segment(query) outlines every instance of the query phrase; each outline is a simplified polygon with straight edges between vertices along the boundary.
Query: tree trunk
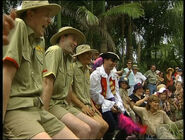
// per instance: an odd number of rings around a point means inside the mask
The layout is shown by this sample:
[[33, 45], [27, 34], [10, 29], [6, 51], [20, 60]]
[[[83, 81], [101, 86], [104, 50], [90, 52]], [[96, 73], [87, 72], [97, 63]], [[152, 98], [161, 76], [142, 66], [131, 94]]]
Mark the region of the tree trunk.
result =
[[[61, 27], [61, 12], [59, 12], [57, 16], [57, 29], [59, 30]], [[58, 1], [58, 4], [61, 5], [61, 1]]]
[[131, 19], [132, 18], [128, 17], [128, 34], [126, 39], [127, 43], [127, 55], [126, 53], [127, 61], [128, 59], [133, 60], [133, 52], [132, 39], [132, 26]]
[[122, 23], [121, 26], [122, 33], [121, 31], [122, 35], [122, 41], [123, 39], [122, 44], [122, 59], [121, 57], [122, 62], [122, 66], [124, 66], [124, 60], [125, 46], [124, 40], [125, 34], [125, 15], [122, 15], [121, 20]]
[[137, 63], [139, 63], [140, 65], [141, 57], [141, 42], [139, 40], [138, 44], [137, 53]]

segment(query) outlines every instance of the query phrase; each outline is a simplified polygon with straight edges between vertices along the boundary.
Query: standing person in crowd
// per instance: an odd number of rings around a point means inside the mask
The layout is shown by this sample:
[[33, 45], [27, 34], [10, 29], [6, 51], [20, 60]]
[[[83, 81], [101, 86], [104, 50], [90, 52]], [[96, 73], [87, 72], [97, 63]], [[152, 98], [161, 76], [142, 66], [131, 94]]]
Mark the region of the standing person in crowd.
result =
[[138, 72], [139, 69], [137, 65], [135, 63], [133, 66], [133, 71], [135, 78], [135, 84], [140, 83], [142, 84], [143, 87], [146, 79], [146, 77], [140, 72]]
[[[156, 139], [175, 139], [175, 136], [174, 136], [170, 133], [169, 128], [176, 125], [179, 129], [183, 129], [183, 120], [179, 120], [178, 122], [172, 122], [168, 116], [164, 111], [159, 109], [159, 100], [158, 96], [154, 95], [150, 95], [148, 99], [146, 107], [140, 107], [133, 105], [130, 101], [130, 104], [133, 109], [140, 117], [143, 125], [148, 125], [147, 130], [145, 138]], [[168, 125], [165, 125], [166, 124]]]
[[157, 85], [164, 84], [165, 83], [164, 79], [164, 75], [162, 71], [159, 71], [158, 76], [157, 74], [158, 82], [157, 80]]
[[169, 67], [166, 71], [167, 72], [165, 76], [165, 82], [166, 80], [165, 84], [168, 89], [169, 86], [173, 86], [174, 84], [174, 80], [172, 76], [173, 76], [174, 69]]
[[99, 130], [100, 126], [97, 122], [88, 116], [78, 110], [71, 105], [67, 94], [73, 92], [71, 87], [73, 80], [73, 72], [74, 74], [73, 65], [73, 59], [72, 54], [74, 54], [74, 50], [78, 44], [85, 42], [85, 37], [83, 33], [77, 29], [68, 26], [66, 27], [60, 28], [58, 32], [51, 37], [50, 41], [53, 46], [48, 48], [45, 54], [46, 66], [45, 70], [43, 74], [44, 80], [44, 84], [43, 82], [44, 87], [42, 97], [44, 104], [44, 108], [53, 114], [71, 130], [77, 137], [82, 138], [95, 138]]
[[175, 79], [175, 82], [180, 81], [182, 84], [183, 82], [182, 73], [183, 73], [182, 69], [178, 69]]
[[173, 76], [174, 77], [176, 77], [179, 67], [177, 67], [175, 68], [175, 72]]
[[139, 83], [134, 86], [133, 94], [132, 94], [129, 96], [131, 100], [131, 102], [137, 106], [145, 107], [146, 105], [146, 103], [145, 103], [148, 99], [149, 96], [147, 95], [145, 96], [143, 95], [144, 93], [143, 87], [141, 83]]
[[44, 56], [45, 45], [43, 36], [46, 28], [51, 22], [51, 18], [59, 13], [61, 8], [59, 4], [49, 4], [48, 1], [23, 1], [21, 5], [21, 9], [16, 11], [17, 18], [15, 20], [15, 27], [10, 33], [8, 38], [9, 42], [8, 46], [3, 48], [4, 53], [3, 56], [3, 120], [4, 134], [5, 138], [12, 139], [49, 139], [54, 138], [58, 139], [65, 138], [77, 138], [66, 135], [69, 131], [67, 129], [63, 130], [64, 124], [58, 120], [55, 116], [50, 113], [42, 108], [42, 101], [40, 97], [42, 90], [42, 76]]
[[128, 93], [129, 97], [133, 92], [135, 83], [135, 78], [132, 68], [132, 62], [133, 61], [129, 60], [127, 62], [127, 68], [124, 68], [122, 77], [124, 77], [128, 78], [129, 82], [129, 87], [131, 88], [128, 89]]
[[99, 139], [103, 137], [109, 126], [108, 125], [105, 120], [103, 120], [101, 113], [97, 110], [93, 103], [91, 99], [89, 90], [90, 86], [90, 73], [88, 65], [89, 65], [93, 54], [94, 52], [95, 54], [96, 50], [90, 48], [90, 46], [86, 44], [85, 44], [78, 46], [76, 49], [76, 54], [74, 55], [73, 56], [77, 58], [76, 62], [73, 63], [74, 74], [73, 83], [73, 94], [71, 95], [71, 99], [74, 105], [74, 107], [78, 109], [95, 120], [100, 124], [101, 128], [97, 135], [96, 139]]
[[15, 10], [11, 10], [10, 15], [3, 14], [3, 45], [8, 45], [9, 42], [8, 37], [10, 31], [14, 28], [15, 24], [16, 13]]
[[155, 73], [156, 67], [155, 65], [151, 65], [150, 70], [149, 70], [144, 74], [147, 79], [146, 82], [147, 80], [147, 86], [150, 90], [150, 93], [153, 94], [158, 90], [156, 88], [157, 84], [156, 86], [157, 82], [157, 74]]
[[96, 69], [90, 76], [90, 91], [91, 97], [96, 105], [99, 109], [105, 121], [109, 124], [109, 128], [107, 132], [105, 133], [104, 138], [107, 139], [112, 139], [114, 135], [116, 128], [118, 125], [118, 114], [121, 112], [125, 112], [125, 110], [123, 106], [121, 98], [119, 94], [119, 87], [117, 77], [115, 73], [115, 72], [112, 71], [116, 64], [119, 59], [119, 56], [116, 54], [112, 52], [108, 52], [101, 55], [103, 59], [103, 65], [97, 68]]
[[120, 96], [123, 102], [123, 104], [126, 110], [126, 112], [128, 115], [129, 116], [133, 119], [132, 120], [136, 121], [136, 119], [134, 111], [133, 111], [128, 103], [130, 99], [128, 95], [128, 90], [127, 90], [129, 87], [128, 83], [128, 79], [125, 77], [126, 78], [122, 77], [119, 79], [119, 90]]

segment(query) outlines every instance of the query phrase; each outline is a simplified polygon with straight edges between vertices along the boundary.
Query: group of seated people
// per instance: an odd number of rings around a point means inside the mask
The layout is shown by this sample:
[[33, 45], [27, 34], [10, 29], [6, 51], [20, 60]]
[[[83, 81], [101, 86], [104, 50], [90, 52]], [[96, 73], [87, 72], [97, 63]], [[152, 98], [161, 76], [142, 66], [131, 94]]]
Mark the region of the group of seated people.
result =
[[[80, 30], [68, 26], [60, 28], [50, 39], [51, 46], [45, 51], [44, 36], [45, 29], [51, 22], [51, 17], [55, 16], [60, 10], [62, 6], [55, 4], [49, 4], [48, 1], [22, 1], [22, 9], [16, 11], [15, 25], [9, 34], [8, 39], [3, 48], [3, 137], [9, 139], [102, 139], [123, 139], [152, 138], [164, 138], [176, 139], [170, 132], [165, 124], [173, 125], [182, 128], [182, 118], [174, 119], [175, 123], [167, 116], [170, 115], [168, 103], [164, 101], [163, 92], [168, 92], [164, 85], [155, 94], [151, 95], [149, 90], [144, 93], [143, 85], [139, 83], [129, 86], [127, 77], [118, 77], [122, 72], [116, 70], [116, 64], [120, 59], [118, 55], [113, 52], [108, 52], [102, 53], [99, 65], [91, 71], [90, 65], [93, 54], [98, 50], [91, 49], [91, 45], [85, 44], [85, 36]], [[174, 107], [179, 109], [183, 108], [182, 94], [174, 92]]]

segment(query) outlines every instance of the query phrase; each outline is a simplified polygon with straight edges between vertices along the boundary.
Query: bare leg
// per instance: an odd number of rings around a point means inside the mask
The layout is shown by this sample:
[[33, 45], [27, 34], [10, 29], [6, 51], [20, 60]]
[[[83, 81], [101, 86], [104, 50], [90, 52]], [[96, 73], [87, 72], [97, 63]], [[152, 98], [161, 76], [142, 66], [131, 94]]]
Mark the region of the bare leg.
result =
[[81, 139], [89, 139], [90, 134], [91, 130], [90, 126], [84, 122], [77, 118], [77, 117], [70, 113], [67, 113], [67, 114], [63, 116], [61, 120], [73, 133]]
[[99, 122], [96, 121], [92, 118], [87, 115], [83, 114], [85, 113], [80, 113], [75, 117], [77, 117], [81, 120], [82, 120], [89, 125], [91, 129], [90, 138], [97, 138], [98, 133], [101, 127], [99, 123]]
[[32, 139], [52, 139], [46, 132], [42, 132], [38, 134], [31, 138]]
[[64, 127], [61, 131], [52, 137], [54, 139], [78, 139], [78, 138], [68, 127]]
[[96, 138], [98, 139], [103, 138], [104, 134], [105, 134], [109, 127], [108, 123], [100, 116], [98, 115], [94, 115], [96, 116], [92, 117], [93, 119], [100, 123], [101, 127], [101, 128]]

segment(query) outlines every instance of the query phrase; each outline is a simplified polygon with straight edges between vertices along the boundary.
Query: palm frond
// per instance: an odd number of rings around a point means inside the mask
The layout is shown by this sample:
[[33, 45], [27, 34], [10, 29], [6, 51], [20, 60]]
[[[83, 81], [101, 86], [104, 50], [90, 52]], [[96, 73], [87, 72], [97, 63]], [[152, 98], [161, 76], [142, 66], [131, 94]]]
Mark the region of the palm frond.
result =
[[76, 12], [76, 17], [77, 15], [78, 19], [85, 19], [88, 26], [89, 25], [90, 26], [99, 25], [99, 21], [97, 17], [92, 13], [84, 6], [80, 6]]
[[90, 27], [89, 31], [92, 31], [92, 33], [97, 33], [98, 34], [104, 39], [108, 41], [108, 43], [112, 49], [113, 50], [115, 50], [115, 44], [110, 34], [105, 30], [101, 27], [99, 26], [94, 26]]
[[134, 2], [135, 3], [124, 4], [117, 6], [114, 7], [110, 9], [101, 15], [102, 16], [106, 17], [108, 16], [112, 16], [126, 14], [134, 19], [144, 15], [144, 11], [141, 4]]

